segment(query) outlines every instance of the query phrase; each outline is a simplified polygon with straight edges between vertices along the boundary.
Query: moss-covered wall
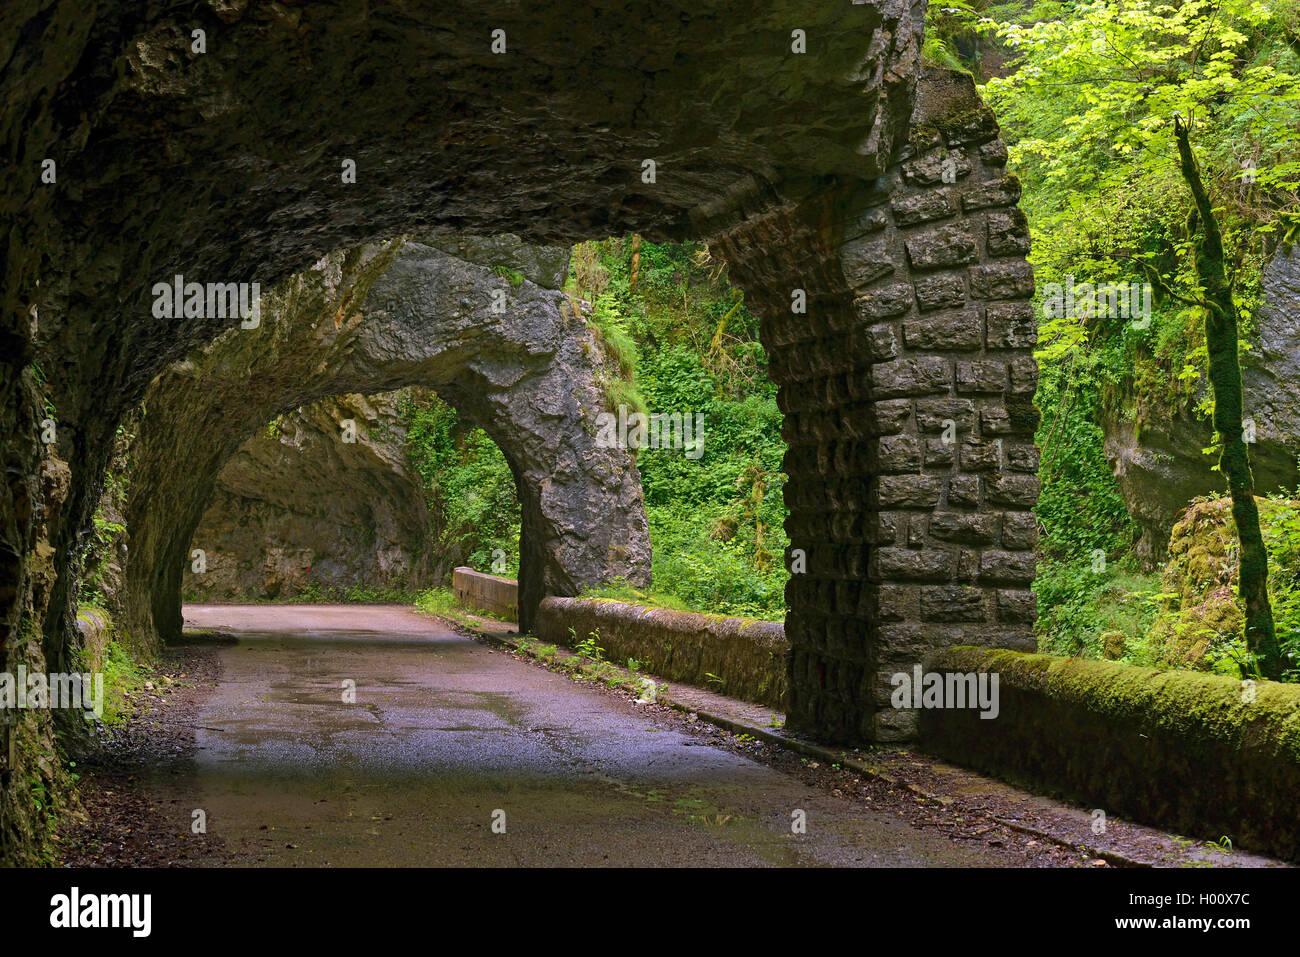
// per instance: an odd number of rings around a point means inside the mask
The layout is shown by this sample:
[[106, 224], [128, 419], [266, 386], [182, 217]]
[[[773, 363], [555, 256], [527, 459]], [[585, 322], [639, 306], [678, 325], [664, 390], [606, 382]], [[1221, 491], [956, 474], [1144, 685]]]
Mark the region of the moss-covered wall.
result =
[[931, 709], [920, 712], [921, 747], [958, 763], [1043, 788], [1103, 810], [1110, 816], [1126, 817], [1203, 839], [1229, 838], [1237, 845], [1300, 861], [1300, 687], [1262, 681], [1252, 688], [1226, 677], [1177, 671], [1161, 671], [1113, 663], [966, 647], [944, 651], [929, 661], [929, 671], [998, 674], [1000, 712], [994, 720], [982, 719], [974, 709]]

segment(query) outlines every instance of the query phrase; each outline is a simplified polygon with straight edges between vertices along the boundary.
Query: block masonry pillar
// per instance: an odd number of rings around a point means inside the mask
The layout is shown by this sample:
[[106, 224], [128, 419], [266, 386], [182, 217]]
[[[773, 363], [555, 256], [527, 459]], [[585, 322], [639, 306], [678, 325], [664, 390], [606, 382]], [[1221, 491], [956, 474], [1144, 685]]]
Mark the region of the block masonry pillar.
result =
[[931, 71], [919, 86], [910, 139], [883, 178], [867, 182], [829, 184], [810, 199], [769, 207], [713, 240], [763, 322], [763, 339], [785, 420], [789, 561], [787, 635], [791, 643], [788, 727], [828, 740], [850, 742], [905, 740], [915, 733], [917, 712], [891, 707], [892, 674], [908, 673], [936, 649], [961, 644], [1032, 650], [1037, 495], [1035, 318], [1027, 225], [996, 123], [965, 76]]

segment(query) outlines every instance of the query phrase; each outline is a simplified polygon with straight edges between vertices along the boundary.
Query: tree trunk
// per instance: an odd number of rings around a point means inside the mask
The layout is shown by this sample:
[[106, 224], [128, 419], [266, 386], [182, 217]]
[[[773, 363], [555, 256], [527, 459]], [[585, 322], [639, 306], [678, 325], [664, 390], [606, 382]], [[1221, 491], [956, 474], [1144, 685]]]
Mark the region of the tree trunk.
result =
[[1226, 273], [1221, 233], [1189, 142], [1188, 131], [1176, 117], [1175, 130], [1182, 175], [1191, 190], [1203, 231], [1203, 240], [1196, 247], [1195, 265], [1206, 303], [1205, 326], [1210, 378], [1214, 399], [1213, 424], [1221, 442], [1220, 468], [1227, 480], [1240, 544], [1239, 594], [1244, 606], [1246, 643], [1260, 676], [1280, 681], [1286, 664], [1276, 637], [1273, 616], [1267, 589], [1267, 553], [1261, 531], [1248, 450], [1243, 434], [1243, 391], [1238, 355], [1238, 334], [1236, 310]]

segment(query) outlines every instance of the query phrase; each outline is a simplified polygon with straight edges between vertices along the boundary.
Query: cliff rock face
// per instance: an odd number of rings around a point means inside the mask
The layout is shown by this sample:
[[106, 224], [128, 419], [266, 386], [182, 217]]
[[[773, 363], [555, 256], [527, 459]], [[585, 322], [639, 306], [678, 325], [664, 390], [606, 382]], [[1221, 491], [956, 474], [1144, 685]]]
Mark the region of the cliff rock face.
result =
[[1283, 487], [1294, 489], [1300, 482], [1297, 463], [1300, 458], [1300, 288], [1300, 244], [1279, 249], [1264, 267], [1262, 278], [1264, 306], [1259, 315], [1259, 334], [1251, 349], [1243, 355], [1243, 379], [1246, 415], [1255, 422], [1256, 444], [1252, 449], [1252, 462], [1259, 491], [1272, 491]]
[[[193, 536], [192, 547], [205, 551], [205, 573], [185, 575], [184, 594], [196, 601], [291, 598], [310, 584], [327, 594], [356, 589], [379, 591], [416, 589], [428, 583], [430, 566], [429, 519], [419, 476], [410, 468], [403, 446], [404, 428], [392, 394], [369, 397], [351, 394], [323, 400], [282, 416], [243, 444], [219, 472], [214, 495]], [[355, 441], [343, 441], [345, 423], [355, 423]]]
[[[1147, 563], [1154, 565], [1164, 560], [1171, 530], [1180, 512], [1197, 496], [1225, 493], [1227, 486], [1219, 472], [1210, 471], [1216, 460], [1200, 451], [1214, 440], [1209, 421], [1197, 417], [1191, 410], [1144, 407], [1104, 416], [1105, 450], [1131, 515], [1143, 530], [1137, 551]], [[1250, 449], [1257, 494], [1266, 494], [1300, 485], [1297, 459], [1300, 454], [1300, 334], [1300, 246], [1280, 248], [1263, 268], [1264, 306], [1257, 317], [1258, 337], [1252, 348], [1242, 355], [1245, 418], [1254, 422], [1255, 442]]]

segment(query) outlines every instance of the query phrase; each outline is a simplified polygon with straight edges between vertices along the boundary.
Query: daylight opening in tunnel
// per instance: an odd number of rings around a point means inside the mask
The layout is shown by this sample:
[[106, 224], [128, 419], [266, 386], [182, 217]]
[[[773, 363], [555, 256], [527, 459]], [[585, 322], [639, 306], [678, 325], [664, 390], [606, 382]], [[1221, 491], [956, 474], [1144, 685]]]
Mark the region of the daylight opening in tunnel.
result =
[[713, 255], [706, 243], [653, 243], [635, 235], [582, 243], [574, 249], [568, 290], [581, 301], [604, 349], [617, 359], [609, 368], [606, 440], [633, 449], [644, 495], [652, 548], [653, 586], [648, 590], [619, 581], [595, 593], [682, 610], [781, 621], [785, 613], [786, 553], [782, 421], [759, 333], [759, 318], [746, 307], [744, 292], [729, 281], [726, 263]]
[[410, 602], [420, 589], [450, 582], [453, 567], [466, 564], [513, 576], [518, 572], [519, 507], [512, 475], [503, 455], [480, 428], [465, 425], [431, 390], [410, 388], [374, 396], [347, 395], [328, 398], [277, 416], [241, 446], [220, 471], [212, 499], [194, 533], [183, 589], [186, 602], [291, 600], [295, 601]]

